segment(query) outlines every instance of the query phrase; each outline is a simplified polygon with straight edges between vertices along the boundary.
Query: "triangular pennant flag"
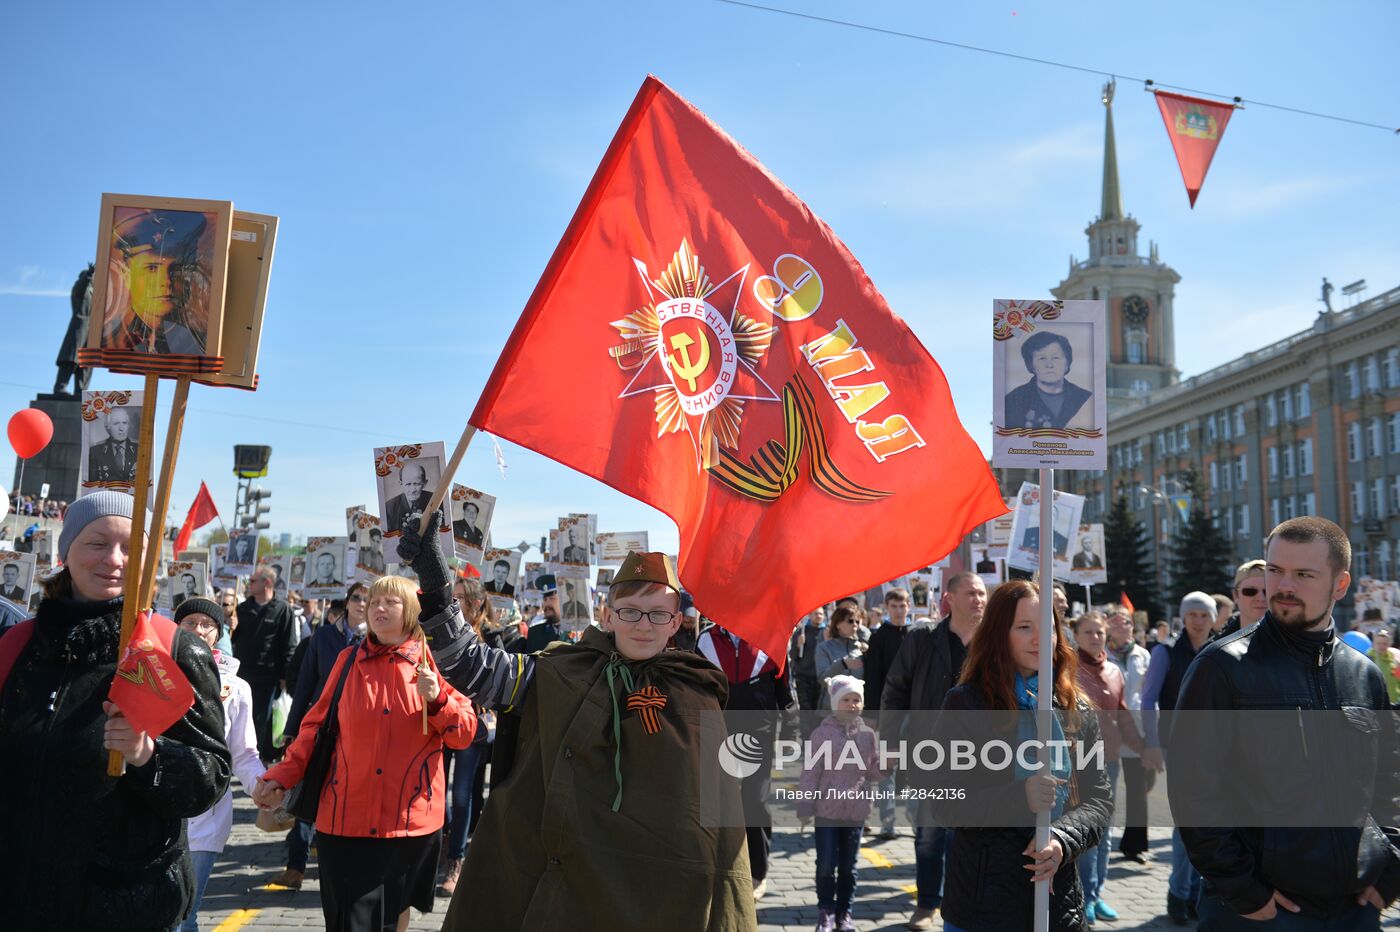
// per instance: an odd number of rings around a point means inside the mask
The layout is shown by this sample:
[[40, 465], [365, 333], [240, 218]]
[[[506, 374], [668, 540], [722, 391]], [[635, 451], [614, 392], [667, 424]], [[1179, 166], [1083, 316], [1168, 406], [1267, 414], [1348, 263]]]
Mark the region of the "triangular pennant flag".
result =
[[1192, 208], [1235, 106], [1231, 104], [1160, 91], [1156, 91], [1155, 96], [1176, 156]]

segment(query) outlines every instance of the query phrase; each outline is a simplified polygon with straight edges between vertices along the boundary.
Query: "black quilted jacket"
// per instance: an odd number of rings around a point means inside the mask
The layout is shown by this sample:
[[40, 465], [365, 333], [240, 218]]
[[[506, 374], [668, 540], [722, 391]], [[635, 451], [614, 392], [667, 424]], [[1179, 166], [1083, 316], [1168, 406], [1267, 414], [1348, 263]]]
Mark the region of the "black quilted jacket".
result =
[[196, 690], [196, 704], [160, 738], [152, 761], [117, 778], [108, 777], [102, 741], [106, 718], [102, 705], [115, 672], [122, 600], [100, 603], [47, 599], [39, 607], [35, 632], [0, 690], [0, 798], [6, 806], [0, 822], [0, 930], [168, 930], [185, 914], [193, 896], [193, 875], [185, 843], [184, 820], [208, 810], [227, 788], [230, 772], [218, 673], [207, 645], [191, 632], [178, 631], [173, 644], [174, 659]]
[[[1026, 802], [1023, 781], [1015, 780], [1015, 770], [993, 771], [980, 768], [946, 773], [942, 785], [965, 790], [963, 800], [935, 800], [931, 807], [938, 824], [955, 828], [948, 856], [942, 912], [947, 922], [974, 932], [1024, 932], [1033, 928], [1034, 887], [1024, 866], [1031, 860], [1022, 854], [1032, 839], [1034, 818]], [[1096, 846], [1112, 820], [1111, 790], [1106, 771], [1087, 766], [1073, 774], [1071, 804], [1050, 826], [1066, 851], [1064, 861], [1053, 879], [1050, 906], [1050, 929], [1056, 932], [1081, 932], [1088, 928], [1075, 859]], [[941, 723], [968, 711], [985, 711], [986, 705], [976, 691], [965, 683], [948, 691], [937, 732], [945, 745], [953, 737]], [[1067, 732], [1067, 738], [1091, 746], [1101, 738], [1097, 721], [1086, 703], [1078, 732]], [[959, 827], [971, 823], [982, 827]]]

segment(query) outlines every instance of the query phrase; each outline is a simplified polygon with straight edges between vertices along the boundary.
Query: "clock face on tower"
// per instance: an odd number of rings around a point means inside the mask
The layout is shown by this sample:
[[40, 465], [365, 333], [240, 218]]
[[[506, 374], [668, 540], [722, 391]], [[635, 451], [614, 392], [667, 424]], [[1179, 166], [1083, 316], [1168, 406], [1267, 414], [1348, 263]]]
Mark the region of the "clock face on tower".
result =
[[1146, 322], [1149, 311], [1148, 303], [1141, 297], [1134, 294], [1124, 299], [1121, 306], [1124, 319], [1129, 323], [1141, 325]]

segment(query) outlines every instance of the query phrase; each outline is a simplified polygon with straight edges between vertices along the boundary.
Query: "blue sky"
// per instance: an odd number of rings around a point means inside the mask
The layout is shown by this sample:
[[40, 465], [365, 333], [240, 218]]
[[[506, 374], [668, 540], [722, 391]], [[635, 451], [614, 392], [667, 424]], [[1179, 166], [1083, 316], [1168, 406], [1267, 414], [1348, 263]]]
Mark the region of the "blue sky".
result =
[[[93, 257], [102, 191], [231, 199], [237, 207], [281, 216], [256, 395], [194, 386], [171, 506], [180, 517], [204, 478], [226, 516], [233, 509], [232, 444], [270, 443], [273, 531], [342, 534], [343, 506], [375, 501], [370, 448], [388, 442], [456, 439], [509, 332], [640, 82], [652, 71], [722, 125], [829, 222], [945, 369], [965, 425], [989, 450], [990, 340], [985, 322], [993, 297], [1043, 297], [1087, 251], [1083, 230], [1098, 211], [1103, 125], [1100, 78], [707, 1], [667, 3], [407, 3], [189, 4], [146, 11], [100, 3], [11, 4], [0, 16], [0, 117], [6, 130], [0, 184], [0, 411], [6, 416], [52, 385], [72, 278]], [[1189, 376], [1306, 326], [1316, 313], [1319, 281], [1369, 280], [1372, 295], [1400, 284], [1400, 139], [1383, 132], [1252, 106], [1234, 116], [1195, 210], [1191, 211], [1155, 104], [1139, 85], [1120, 80], [1115, 116], [1124, 203], [1182, 278], [1176, 293], [1177, 364]], [[791, 9], [1397, 126], [1395, 35], [1400, 34], [1400, 6], [1391, 3], [1157, 4], [1020, 2], [861, 4], [791, 0]], [[509, 479], [496, 473], [490, 443], [477, 440], [458, 478], [498, 495], [496, 540], [535, 539], [559, 514], [596, 511], [602, 530], [651, 529], [654, 546], [675, 550], [675, 528], [660, 514], [531, 452], [505, 444]], [[93, 388], [137, 388], [137, 379], [97, 372]], [[14, 461], [6, 445], [0, 475], [8, 488]]]

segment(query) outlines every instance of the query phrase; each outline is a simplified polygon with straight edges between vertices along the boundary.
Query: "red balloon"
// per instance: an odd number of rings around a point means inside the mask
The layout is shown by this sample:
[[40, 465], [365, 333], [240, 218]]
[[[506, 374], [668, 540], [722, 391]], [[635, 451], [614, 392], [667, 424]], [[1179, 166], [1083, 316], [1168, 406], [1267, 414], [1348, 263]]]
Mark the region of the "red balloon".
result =
[[46, 447], [52, 438], [54, 429], [52, 421], [44, 411], [34, 408], [26, 408], [13, 415], [8, 424], [7, 432], [12, 448], [21, 459], [27, 459], [36, 455]]

